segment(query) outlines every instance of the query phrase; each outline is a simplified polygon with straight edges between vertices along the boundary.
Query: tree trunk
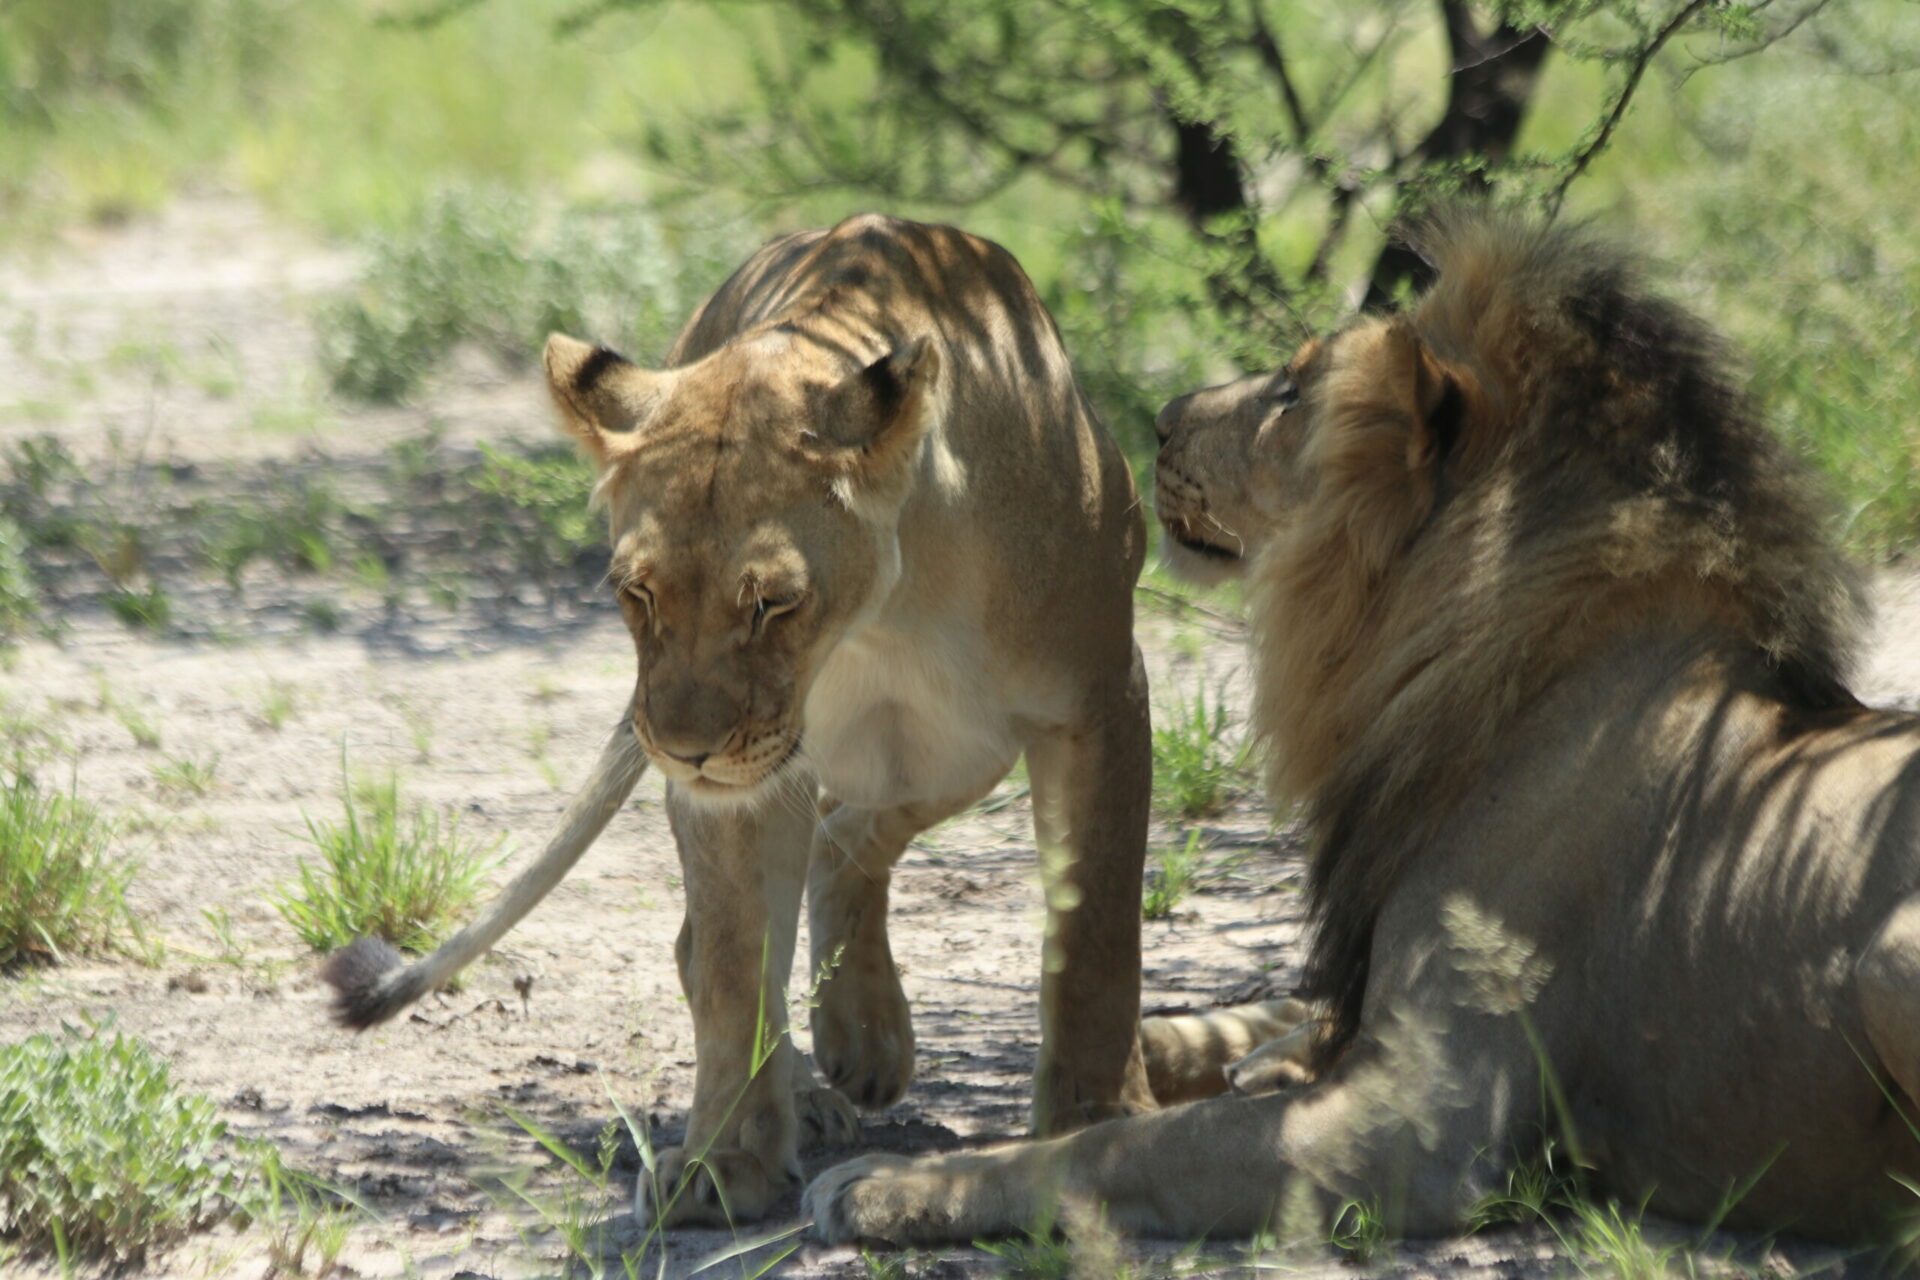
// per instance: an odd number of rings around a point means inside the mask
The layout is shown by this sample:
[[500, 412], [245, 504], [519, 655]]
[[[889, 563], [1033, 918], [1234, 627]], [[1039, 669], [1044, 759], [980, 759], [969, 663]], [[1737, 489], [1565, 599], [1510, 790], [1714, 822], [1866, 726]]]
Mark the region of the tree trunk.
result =
[[[1412, 158], [1424, 166], [1479, 155], [1497, 163], [1508, 156], [1532, 101], [1550, 41], [1541, 30], [1524, 31], [1501, 23], [1485, 34], [1478, 30], [1465, 0], [1441, 0], [1452, 61], [1448, 102], [1441, 118], [1416, 149]], [[1417, 289], [1431, 282], [1431, 268], [1403, 244], [1390, 241], [1376, 261], [1363, 306], [1370, 310], [1388, 306], [1401, 283], [1411, 281]], [[1485, 190], [1487, 183], [1477, 172], [1469, 177], [1469, 189]]]

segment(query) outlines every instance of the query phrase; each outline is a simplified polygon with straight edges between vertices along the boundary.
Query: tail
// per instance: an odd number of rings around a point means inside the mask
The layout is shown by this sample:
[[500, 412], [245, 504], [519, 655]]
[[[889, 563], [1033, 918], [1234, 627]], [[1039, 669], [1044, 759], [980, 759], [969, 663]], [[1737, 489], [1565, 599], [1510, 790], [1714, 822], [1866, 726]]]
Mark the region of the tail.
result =
[[391, 945], [376, 937], [363, 937], [327, 959], [320, 974], [334, 989], [333, 1015], [341, 1025], [360, 1030], [387, 1020], [424, 995], [445, 985], [453, 976], [492, 947], [564, 877], [622, 805], [645, 770], [646, 758], [635, 737], [630, 717], [624, 715], [605, 744], [588, 780], [568, 804], [559, 828], [544, 850], [479, 916], [428, 956], [408, 965]]

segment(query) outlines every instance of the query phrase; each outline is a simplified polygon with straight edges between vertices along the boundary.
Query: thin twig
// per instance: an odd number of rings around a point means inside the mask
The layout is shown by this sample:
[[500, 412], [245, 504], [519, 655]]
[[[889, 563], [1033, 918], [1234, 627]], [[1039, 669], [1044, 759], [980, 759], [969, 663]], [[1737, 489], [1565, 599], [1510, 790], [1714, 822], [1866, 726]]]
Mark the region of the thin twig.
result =
[[1707, 67], [1718, 66], [1756, 54], [1793, 35], [1809, 20], [1828, 7], [1830, 0], [1813, 0], [1815, 1], [1779, 29], [1750, 45], [1736, 51], [1702, 59], [1679, 75], [1675, 88], [1683, 85], [1698, 71]]
[[1218, 624], [1219, 633], [1225, 635], [1239, 635], [1245, 633], [1246, 627], [1244, 620], [1197, 603], [1167, 590], [1146, 584], [1136, 584], [1136, 592], [1169, 609], [1198, 614]]
[[1457, 75], [1463, 72], [1497, 60], [1516, 50], [1537, 36], [1541, 36], [1552, 42], [1552, 34], [1544, 25], [1537, 25], [1521, 33], [1507, 45], [1482, 55], [1470, 61], [1457, 63], [1449, 69], [1448, 75]]
[[1626, 111], [1641, 79], [1654, 58], [1667, 42], [1683, 25], [1708, 4], [1711, 0], [1690, 0], [1654, 37], [1637, 55], [1624, 84], [1599, 132], [1575, 158], [1574, 163], [1543, 203], [1550, 219], [1557, 216], [1567, 190], [1607, 145]]

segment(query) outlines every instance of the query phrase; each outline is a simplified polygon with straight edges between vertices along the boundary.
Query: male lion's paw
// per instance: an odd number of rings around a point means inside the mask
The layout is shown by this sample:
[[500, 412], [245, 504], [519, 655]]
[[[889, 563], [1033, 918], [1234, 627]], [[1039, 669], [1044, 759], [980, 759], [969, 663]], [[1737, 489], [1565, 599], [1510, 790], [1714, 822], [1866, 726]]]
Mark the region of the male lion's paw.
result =
[[711, 1150], [696, 1160], [682, 1147], [661, 1150], [653, 1173], [643, 1171], [635, 1185], [634, 1212], [641, 1227], [694, 1225], [725, 1226], [758, 1220], [766, 1216], [775, 1202], [798, 1178], [791, 1176], [770, 1177], [759, 1159], [744, 1150]]
[[1032, 1225], [1035, 1199], [1031, 1192], [1031, 1173], [1021, 1171], [1022, 1147], [1007, 1147], [996, 1151], [913, 1158], [873, 1153], [826, 1169], [804, 1192], [802, 1214], [812, 1220], [814, 1236], [829, 1243], [872, 1241], [904, 1246], [968, 1240], [981, 1236], [1007, 1234]]
[[812, 1219], [814, 1236], [825, 1243], [836, 1244], [864, 1241], [906, 1245], [928, 1238], [911, 1230], [913, 1224], [924, 1217], [924, 1201], [913, 1185], [913, 1161], [902, 1156], [871, 1154], [836, 1165], [816, 1177], [803, 1194], [802, 1217]]
[[850, 1145], [858, 1140], [860, 1129], [857, 1112], [845, 1096], [832, 1088], [799, 1088], [794, 1093], [796, 1119], [799, 1127], [799, 1148], [803, 1150]]
[[914, 1042], [909, 1006], [891, 964], [853, 967], [845, 965], [822, 986], [811, 1020], [814, 1060], [826, 1080], [860, 1107], [873, 1111], [890, 1105], [903, 1095], [914, 1071]]

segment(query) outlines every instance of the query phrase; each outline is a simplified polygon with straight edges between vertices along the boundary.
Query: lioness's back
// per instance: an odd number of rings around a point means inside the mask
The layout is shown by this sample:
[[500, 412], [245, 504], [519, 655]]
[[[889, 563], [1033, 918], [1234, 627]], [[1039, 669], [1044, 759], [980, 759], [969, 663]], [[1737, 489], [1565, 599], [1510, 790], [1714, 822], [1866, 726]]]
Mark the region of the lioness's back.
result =
[[[691, 319], [669, 354], [673, 365], [689, 363], [757, 332], [864, 360], [922, 333], [935, 337], [943, 350], [945, 400], [920, 459], [922, 473], [902, 522], [901, 540], [916, 542], [946, 570], [924, 576], [930, 592], [979, 591], [1002, 597], [990, 604], [1010, 627], [1031, 628], [1031, 643], [1048, 644], [1059, 617], [1090, 610], [1085, 635], [1106, 634], [1115, 645], [1131, 645], [1130, 590], [1144, 559], [1145, 531], [1131, 469], [1075, 381], [1058, 329], [1021, 266], [1004, 247], [955, 228], [863, 213], [831, 227], [792, 234], [769, 242], [738, 269]], [[1043, 619], [1025, 605], [1039, 581], [1067, 598], [1049, 600]], [[1007, 592], [1009, 569], [1027, 590]]]

